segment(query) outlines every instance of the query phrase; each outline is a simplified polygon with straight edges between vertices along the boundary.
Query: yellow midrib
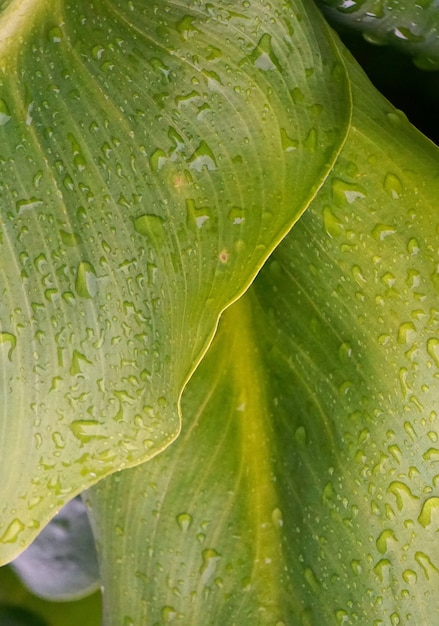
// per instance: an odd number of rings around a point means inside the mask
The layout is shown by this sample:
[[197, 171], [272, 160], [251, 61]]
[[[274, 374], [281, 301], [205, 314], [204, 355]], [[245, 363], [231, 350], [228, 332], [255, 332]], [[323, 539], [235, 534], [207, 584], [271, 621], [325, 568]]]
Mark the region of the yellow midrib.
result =
[[248, 523], [254, 530], [254, 560], [252, 585], [258, 585], [261, 602], [266, 595], [267, 605], [276, 610], [276, 596], [272, 593], [279, 588], [280, 572], [284, 565], [281, 561], [280, 534], [273, 515], [278, 509], [279, 504], [278, 495], [272, 480], [273, 469], [271, 464], [272, 448], [269, 424], [270, 416], [266, 393], [266, 382], [252, 322], [251, 300], [246, 295], [230, 307], [223, 315], [221, 331], [228, 347], [229, 359], [232, 364], [233, 385], [236, 395], [236, 404], [241, 422], [240, 452], [246, 478], [246, 509], [248, 513]]
[[49, 3], [47, 0], [13, 0], [4, 10], [0, 15], [0, 70], [5, 71], [7, 66], [16, 58], [16, 54], [35, 22], [35, 20], [47, 7]]

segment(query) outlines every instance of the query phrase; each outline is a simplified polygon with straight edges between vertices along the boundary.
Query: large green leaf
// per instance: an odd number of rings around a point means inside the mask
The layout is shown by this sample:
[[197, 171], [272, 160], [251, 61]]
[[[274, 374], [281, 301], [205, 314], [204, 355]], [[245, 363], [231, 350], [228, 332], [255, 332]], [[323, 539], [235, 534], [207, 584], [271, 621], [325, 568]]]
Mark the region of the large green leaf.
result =
[[411, 127], [403, 115], [378, 96], [352, 63], [350, 72], [354, 87], [354, 118], [345, 147], [322, 191], [261, 271], [248, 293], [224, 313], [216, 339], [183, 395], [184, 426], [180, 439], [161, 455], [141, 467], [107, 478], [89, 492], [103, 575], [105, 624], [160, 624], [261, 625], [434, 624], [439, 619], [439, 583], [438, 410], [439, 343], [437, 230], [439, 186], [438, 149]]
[[0, 337], [1, 381], [0, 475], [3, 481], [0, 514], [0, 562], [6, 562], [22, 550], [63, 503], [113, 470], [138, 464], [168, 446], [180, 430], [178, 403], [182, 388], [209, 343], [221, 311], [243, 292], [271, 251], [310, 202], [324, 180], [344, 140], [350, 113], [350, 97], [341, 62], [324, 23], [311, 5], [305, 13], [300, 1], [277, 3], [276, 12], [262, 0], [236, 7], [223, 0], [207, 4], [116, 0], [107, 1], [15, 0], [0, 5], [0, 190], [1, 234]]

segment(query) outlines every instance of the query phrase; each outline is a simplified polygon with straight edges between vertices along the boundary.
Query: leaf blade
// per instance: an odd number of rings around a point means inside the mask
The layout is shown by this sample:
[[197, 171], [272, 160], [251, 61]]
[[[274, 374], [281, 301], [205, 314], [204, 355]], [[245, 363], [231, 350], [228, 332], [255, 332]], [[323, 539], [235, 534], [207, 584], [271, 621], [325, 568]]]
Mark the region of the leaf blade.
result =
[[[374, 93], [354, 65], [350, 65], [356, 103], [350, 136], [330, 177], [313, 204], [263, 268], [248, 293], [224, 313], [217, 337], [185, 392], [182, 404], [193, 421], [177, 442], [160, 457], [143, 466], [103, 481], [89, 492], [101, 553], [106, 623], [124, 616], [163, 624], [171, 614], [178, 621], [202, 624], [207, 613], [218, 623], [368, 623], [375, 619], [429, 621], [439, 613], [436, 595], [439, 555], [434, 537], [437, 526], [436, 470], [437, 364], [432, 341], [438, 333], [435, 234], [430, 226], [437, 217], [437, 147], [417, 133], [386, 101]], [[116, 597], [111, 578], [119, 556], [133, 555], [116, 571], [141, 600], [137, 609]], [[115, 499], [121, 507], [128, 492], [139, 514], [116, 512]], [[258, 407], [244, 405], [242, 395], [253, 383]], [[115, 537], [114, 523], [124, 528], [124, 536]]]
[[[0, 308], [2, 364], [2, 408], [1, 473], [5, 478], [0, 528], [1, 562], [12, 559], [66, 501], [110, 472], [139, 463], [163, 450], [181, 429], [178, 407], [181, 390], [210, 342], [220, 312], [247, 287], [263, 261], [305, 208], [325, 178], [345, 138], [350, 116], [350, 97], [338, 55], [318, 18], [315, 26], [301, 24], [299, 18], [282, 8], [276, 30], [268, 19], [267, 9], [258, 3], [237, 15], [221, 3], [200, 9], [164, 4], [157, 13], [144, 0], [131, 3], [114, 1], [100, 4], [98, 12], [86, 3], [56, 3], [53, 13], [36, 16], [28, 42], [8, 50], [8, 71], [0, 76], [0, 97], [5, 104], [1, 138], [2, 183], [1, 188], [3, 282]], [[292, 19], [298, 30], [296, 48], [293, 44]], [[318, 100], [330, 99], [332, 106], [325, 110]], [[315, 31], [315, 40], [304, 37]]]

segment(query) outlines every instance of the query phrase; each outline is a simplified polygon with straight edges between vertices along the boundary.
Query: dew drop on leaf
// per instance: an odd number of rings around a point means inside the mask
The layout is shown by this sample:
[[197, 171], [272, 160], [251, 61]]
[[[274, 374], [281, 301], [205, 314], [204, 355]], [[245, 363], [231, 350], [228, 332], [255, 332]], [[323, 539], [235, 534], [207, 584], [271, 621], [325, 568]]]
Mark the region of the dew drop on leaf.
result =
[[341, 235], [343, 231], [343, 225], [341, 221], [335, 216], [330, 206], [325, 206], [323, 210], [323, 216], [324, 228], [327, 234], [332, 238], [337, 237]]
[[163, 218], [155, 214], [145, 214], [133, 219], [134, 228], [140, 235], [151, 237], [158, 241], [162, 240], [165, 234], [164, 227], [164, 222]]
[[206, 581], [211, 577], [215, 570], [218, 562], [221, 558], [221, 556], [214, 548], [209, 548], [202, 551], [202, 564], [200, 568], [200, 572], [204, 581]]
[[177, 615], [177, 613], [174, 607], [170, 606], [164, 606], [161, 611], [163, 623], [167, 624], [174, 620], [174, 619]]
[[272, 71], [277, 69], [281, 72], [281, 66], [272, 48], [272, 36], [266, 32], [260, 39], [256, 47], [249, 56], [250, 61], [259, 69], [265, 71]]
[[207, 143], [203, 140], [198, 147], [188, 159], [189, 168], [201, 172], [205, 168], [208, 170], [212, 171], [217, 169], [217, 163], [214, 155]]
[[365, 190], [358, 184], [342, 180], [342, 179], [335, 178], [332, 182], [332, 193], [335, 203], [342, 207], [346, 202], [349, 204], [353, 204], [356, 200], [360, 198], [362, 199], [366, 197]]
[[400, 179], [396, 175], [392, 173], [388, 173], [384, 180], [383, 186], [385, 191], [394, 199], [398, 199], [402, 192], [402, 183]]
[[19, 519], [15, 518], [16, 519], [12, 520], [3, 534], [0, 538], [0, 542], [5, 543], [11, 543], [16, 542], [18, 537], [19, 533], [23, 531], [25, 528], [24, 524]]
[[192, 523], [192, 517], [190, 514], [186, 513], [182, 513], [177, 516], [176, 520], [178, 525], [183, 532], [185, 532], [188, 530]]
[[438, 520], [439, 508], [439, 497], [433, 496], [425, 501], [422, 506], [422, 508], [418, 518], [418, 522], [425, 528], [431, 525], [433, 515]]
[[103, 424], [95, 420], [75, 420], [70, 424], [70, 428], [75, 437], [83, 443], [87, 443], [94, 439], [104, 439], [107, 437], [104, 433]]
[[0, 98], [0, 126], [2, 126], [9, 122], [11, 118], [11, 115], [8, 107], [5, 101], [5, 100]]
[[433, 360], [436, 366], [439, 368], [439, 339], [435, 338], [430, 338], [427, 342], [427, 351], [430, 356]]
[[8, 349], [7, 356], [10, 362], [12, 360], [12, 356], [13, 352], [16, 347], [17, 341], [16, 336], [8, 332], [0, 332], [0, 350], [4, 346]]
[[83, 261], [78, 264], [75, 285], [75, 289], [79, 296], [86, 298], [93, 298], [96, 294], [96, 272], [93, 266], [89, 262]]
[[381, 554], [385, 554], [389, 548], [388, 544], [392, 542], [397, 542], [397, 539], [393, 530], [391, 529], [385, 529], [379, 536], [376, 540], [376, 546], [378, 550]]

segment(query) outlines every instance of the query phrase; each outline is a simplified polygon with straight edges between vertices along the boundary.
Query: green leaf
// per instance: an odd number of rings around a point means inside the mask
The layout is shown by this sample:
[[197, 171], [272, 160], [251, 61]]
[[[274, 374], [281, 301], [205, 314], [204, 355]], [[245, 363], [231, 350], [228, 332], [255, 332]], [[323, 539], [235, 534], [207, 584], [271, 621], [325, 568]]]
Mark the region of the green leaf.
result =
[[179, 400], [184, 384], [208, 347], [221, 311], [247, 288], [257, 271], [321, 187], [345, 139], [351, 110], [350, 94], [340, 58], [325, 25], [311, 5], [305, 12], [299, 0], [273, 10], [260, 1], [235, 9], [222, 0], [200, 6], [143, 0], [98, 2], [13, 0], [0, 8], [0, 241], [2, 261], [0, 311], [1, 402], [0, 473], [3, 478], [0, 514], [0, 563], [10, 560], [23, 549], [68, 499], [113, 471], [138, 464], [165, 449], [180, 431]]
[[86, 510], [81, 498], [77, 497], [68, 503], [48, 524], [29, 547], [12, 562], [11, 566], [28, 589], [38, 596], [53, 601], [62, 601], [73, 600], [85, 597], [96, 591], [100, 587], [99, 573], [95, 545]]
[[380, 45], [391, 45], [413, 56], [414, 63], [420, 68], [426, 70], [439, 70], [439, 43], [437, 33], [439, 22], [439, 3], [435, 0], [401, 0], [326, 0], [318, 0], [329, 20], [335, 24], [341, 24], [350, 28], [361, 31], [368, 42]]
[[349, 69], [354, 91], [354, 115], [348, 139], [328, 181], [308, 210], [264, 266], [248, 293], [225, 312], [213, 344], [185, 391], [182, 406], [186, 419], [180, 439], [151, 462], [106, 479], [89, 491], [100, 557], [104, 589], [105, 625], [146, 623], [219, 624], [363, 624], [434, 623], [438, 617], [439, 549], [437, 539], [439, 500], [437, 496], [439, 339], [437, 239], [438, 149], [410, 126], [403, 115], [378, 96], [352, 62]]

